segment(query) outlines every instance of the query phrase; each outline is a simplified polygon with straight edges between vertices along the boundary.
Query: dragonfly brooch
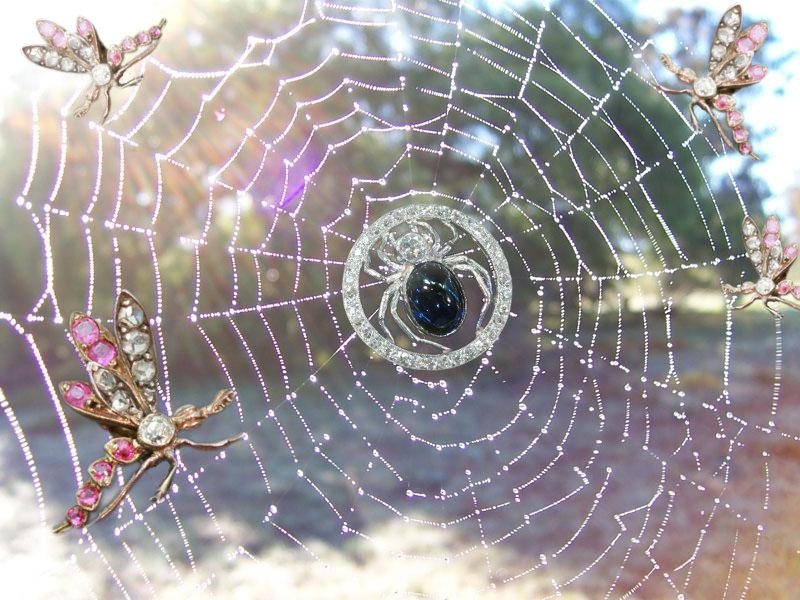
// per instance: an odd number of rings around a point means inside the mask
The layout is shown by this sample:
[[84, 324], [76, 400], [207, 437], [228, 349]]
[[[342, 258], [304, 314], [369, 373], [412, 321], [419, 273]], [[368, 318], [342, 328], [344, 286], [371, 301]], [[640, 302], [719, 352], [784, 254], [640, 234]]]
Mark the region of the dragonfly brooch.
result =
[[244, 434], [217, 442], [202, 443], [179, 437], [178, 431], [197, 428], [207, 418], [222, 411], [236, 397], [232, 390], [221, 390], [209, 405], [200, 408], [190, 405], [179, 407], [171, 417], [156, 411], [157, 375], [155, 346], [148, 319], [140, 303], [128, 291], [122, 291], [116, 301], [114, 316], [114, 336], [110, 334], [99, 321], [80, 313], [73, 314], [70, 321], [70, 334], [85, 364], [91, 383], [68, 381], [60, 384], [59, 389], [65, 403], [81, 414], [95, 420], [113, 436], [105, 445], [105, 455], [89, 466], [89, 481], [83, 484], [76, 493], [77, 503], [67, 511], [64, 521], [53, 528], [57, 534], [71, 527], [82, 528], [88, 523], [90, 513], [98, 508], [103, 489], [110, 486], [116, 467], [141, 462], [139, 468], [125, 483], [114, 498], [104, 507], [95, 520], [103, 520], [119, 505], [145, 471], [164, 461], [170, 462], [170, 469], [151, 500], [157, 502], [167, 494], [177, 468], [174, 451], [183, 446], [205, 450], [218, 450], [244, 438]]
[[[768, 34], [767, 23], [760, 22], [741, 30], [742, 10], [740, 5], [735, 5], [725, 12], [716, 29], [710, 52], [708, 74], [700, 76], [692, 69], [678, 67], [670, 56], [662, 55], [661, 61], [667, 69], [676, 75], [679, 80], [690, 85], [689, 89], [675, 89], [656, 84], [657, 89], [669, 94], [685, 94], [692, 97], [689, 113], [695, 130], [700, 131], [700, 125], [695, 112], [695, 106], [708, 113], [725, 144], [754, 159], [758, 159], [749, 140], [749, 132], [743, 124], [744, 117], [737, 108], [733, 94], [740, 89], [760, 82], [767, 75], [767, 67], [752, 63], [753, 55], [763, 44]], [[724, 113], [726, 122], [731, 132], [732, 141], [725, 131], [714, 110]]]
[[35, 45], [22, 47], [23, 52], [29, 60], [42, 67], [68, 73], [90, 73], [91, 81], [86, 91], [84, 104], [74, 113], [76, 117], [83, 117], [102, 92], [107, 100], [102, 122], [107, 119], [111, 109], [111, 89], [115, 87], [125, 88], [138, 85], [144, 76], [138, 76], [122, 83], [122, 78], [129, 69], [154, 51], [161, 38], [165, 20], [145, 31], [141, 31], [134, 36], [124, 38], [120, 44], [106, 48], [100, 39], [93, 24], [83, 17], [78, 17], [75, 33], [68, 32], [58, 25], [48, 20], [40, 20], [36, 23], [38, 31], [47, 44], [43, 46]]
[[787, 295], [800, 301], [800, 284], [794, 284], [786, 279], [788, 271], [798, 255], [798, 248], [796, 244], [792, 244], [783, 249], [780, 238], [781, 227], [778, 218], [773, 215], [768, 218], [762, 235], [752, 218], [746, 217], [743, 223], [743, 233], [747, 255], [757, 270], [760, 278], [755, 282], [745, 282], [738, 286], [723, 284], [723, 290], [727, 293], [753, 295], [751, 299], [742, 305], [735, 307], [735, 310], [742, 310], [760, 299], [774, 316], [780, 314], [768, 305], [775, 302], [800, 310], [800, 304], [786, 300]]

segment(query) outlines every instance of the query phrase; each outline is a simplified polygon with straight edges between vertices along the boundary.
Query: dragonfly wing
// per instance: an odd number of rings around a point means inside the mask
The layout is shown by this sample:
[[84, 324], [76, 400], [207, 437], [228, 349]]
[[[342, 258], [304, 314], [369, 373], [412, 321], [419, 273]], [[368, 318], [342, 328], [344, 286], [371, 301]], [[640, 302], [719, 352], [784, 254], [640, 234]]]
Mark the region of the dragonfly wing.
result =
[[89, 20], [83, 17], [78, 17], [76, 24], [76, 37], [82, 42], [80, 49], [76, 50], [89, 62], [93, 65], [100, 63], [101, 54], [105, 54], [105, 48], [101, 42], [94, 26]]
[[87, 71], [79, 62], [65, 52], [60, 52], [52, 47], [35, 45], [33, 46], [26, 46], [22, 49], [25, 56], [32, 62], [45, 68], [68, 73], [86, 73]]
[[158, 370], [155, 345], [149, 320], [140, 302], [128, 290], [122, 290], [119, 295], [116, 303], [114, 316], [116, 337], [121, 352], [121, 356], [129, 371], [135, 384], [147, 405], [147, 412], [153, 412], [155, 408]]
[[741, 29], [742, 15], [742, 10], [740, 5], [735, 5], [726, 11], [720, 20], [714, 34], [711, 47], [709, 61], [709, 71], [713, 73], [720, 63], [727, 60], [735, 49], [735, 43], [738, 38]]
[[[119, 414], [126, 414], [137, 421], [141, 414], [151, 412], [149, 405], [138, 390], [131, 372], [129, 364], [120, 346], [112, 335], [98, 320], [80, 313], [74, 313], [70, 320], [70, 331], [73, 341], [83, 360], [95, 386], [95, 391], [111, 410], [113, 391], [122, 390], [132, 399], [134, 406], [139, 412], [121, 410]], [[120, 385], [114, 387], [101, 385], [99, 380], [102, 374], [100, 370], [108, 372]], [[118, 397], [117, 407], [123, 407], [122, 398]]]
[[743, 226], [743, 233], [746, 251], [747, 255], [760, 275], [763, 274], [763, 266], [768, 253], [764, 247], [762, 237], [759, 229], [752, 218], [748, 216], [744, 219]]
[[112, 432], [124, 432], [124, 435], [134, 435], [137, 430], [137, 423], [129, 417], [113, 411], [99, 399], [88, 384], [77, 381], [67, 381], [59, 384], [59, 391], [64, 402], [77, 412], [96, 421], [102, 426]]

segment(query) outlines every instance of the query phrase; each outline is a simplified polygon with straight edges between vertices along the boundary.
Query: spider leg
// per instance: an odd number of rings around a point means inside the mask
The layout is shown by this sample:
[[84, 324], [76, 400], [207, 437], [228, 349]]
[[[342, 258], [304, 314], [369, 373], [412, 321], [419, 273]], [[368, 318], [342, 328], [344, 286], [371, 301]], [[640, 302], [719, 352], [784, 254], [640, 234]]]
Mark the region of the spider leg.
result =
[[733, 310], [742, 310], [748, 307], [753, 304], [753, 303], [759, 299], [759, 297], [754, 295], [749, 301], [742, 305], [733, 308]]
[[386, 252], [385, 247], [388, 241], [387, 239], [384, 239], [381, 245], [376, 249], [376, 253], [381, 260], [387, 265], [396, 271], [402, 269], [402, 265], [396, 262], [390, 258]]
[[455, 270], [463, 271], [470, 274], [474, 277], [484, 296], [484, 301], [478, 319], [476, 327], [476, 331], [480, 330], [493, 293], [490, 275], [486, 269], [471, 258], [462, 255], [452, 256], [444, 261]]
[[795, 303], [786, 300], [786, 299], [778, 297], [773, 297], [769, 299], [769, 301], [784, 304], [794, 309], [799, 310], [800, 310], [800, 306], [799, 306]]
[[394, 341], [393, 335], [392, 335], [385, 322], [385, 317], [388, 310], [389, 304], [392, 298], [395, 294], [399, 294], [400, 288], [399, 282], [395, 282], [386, 289], [381, 299], [379, 310], [379, 324], [390, 340]]
[[111, 108], [111, 98], [110, 94], [111, 90], [110, 86], [105, 86], [104, 90], [106, 98], [106, 105], [101, 123], [105, 123], [109, 115]]
[[187, 446], [192, 448], [211, 451], [224, 448], [245, 438], [243, 433], [236, 436], [215, 442], [196, 442], [192, 440], [184, 438], [177, 440], [176, 447], [183, 446]]
[[85, 100], [84, 104], [82, 105], [75, 111], [74, 115], [77, 119], [85, 116], [91, 106], [97, 98], [99, 94], [99, 88], [93, 84], [89, 84], [86, 89]]
[[386, 281], [387, 277], [371, 267], [365, 262], [362, 268], [365, 273], [382, 281]]
[[725, 132], [722, 126], [717, 117], [711, 109], [706, 103], [698, 103], [698, 106], [708, 114], [716, 127], [724, 143], [731, 149], [735, 149], [733, 144]]
[[694, 101], [690, 104], [689, 111], [691, 121], [695, 131], [700, 132], [702, 128], [695, 112], [695, 106], [701, 105], [698, 101]]
[[151, 454], [148, 458], [144, 460], [139, 468], [125, 483], [120, 489], [115, 497], [104, 508], [94, 521], [95, 522], [102, 520], [112, 513], [121, 502], [127, 495], [144, 472], [150, 468], [158, 464], [163, 458], [161, 455]]
[[685, 89], [680, 89], [670, 88], [662, 85], [655, 81], [654, 85], [657, 89], [665, 93], [670, 94], [681, 94], [692, 95], [692, 91]]
[[170, 468], [167, 474], [157, 489], [156, 494], [149, 500], [154, 503], [158, 502], [165, 497], [168, 492], [177, 469], [177, 465], [173, 456], [166, 456], [166, 460], [168, 460], [170, 464]]
[[776, 310], [769, 306], [769, 303], [774, 300], [771, 298], [762, 298], [762, 301], [767, 310], [774, 316], [777, 317], [781, 317], [781, 314]]
[[728, 284], [724, 284], [723, 283], [722, 288], [724, 292], [733, 294], [737, 294], [742, 292], [742, 287], [740, 286], [732, 286]]
[[131, 87], [139, 85], [145, 76], [141, 75], [136, 77], [135, 77], [128, 81], [123, 83], [119, 81], [117, 82], [117, 86], [121, 88]]
[[451, 351], [448, 347], [433, 341], [422, 338], [415, 333], [413, 331], [400, 317], [398, 313], [398, 305], [400, 298], [400, 294], [396, 293], [392, 301], [390, 309], [393, 317], [405, 334], [409, 337], [411, 341], [419, 343], [425, 343], [446, 351]]

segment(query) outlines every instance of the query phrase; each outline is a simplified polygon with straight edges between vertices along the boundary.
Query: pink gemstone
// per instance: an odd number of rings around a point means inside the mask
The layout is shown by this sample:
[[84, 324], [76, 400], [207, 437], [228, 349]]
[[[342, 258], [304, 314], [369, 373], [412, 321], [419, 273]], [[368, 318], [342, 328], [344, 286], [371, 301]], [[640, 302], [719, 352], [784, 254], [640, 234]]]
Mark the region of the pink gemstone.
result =
[[89, 345], [97, 341], [100, 337], [100, 330], [98, 324], [91, 317], [81, 317], [74, 322], [72, 326], [72, 334], [75, 340], [80, 344], [85, 345]]
[[85, 384], [78, 382], [72, 382], [64, 394], [65, 400], [71, 405], [78, 408], [84, 408], [86, 402], [91, 397], [92, 393], [91, 389]]
[[104, 367], [109, 365], [115, 358], [117, 354], [115, 346], [106, 340], [100, 340], [90, 347], [87, 352], [88, 358]]
[[77, 30], [80, 35], [84, 37], [88, 36], [92, 33], [94, 28], [92, 24], [87, 19], [80, 17], [77, 24]]
[[67, 47], [67, 38], [65, 34], [61, 31], [57, 31], [52, 37], [51, 41], [54, 47], [62, 49]]
[[86, 483], [77, 491], [77, 502], [82, 507], [90, 510], [94, 508], [99, 501], [101, 492], [99, 487], [93, 483]]
[[788, 259], [792, 260], [796, 258], [798, 254], [798, 249], [796, 244], [792, 244], [784, 249], [784, 257]]
[[739, 152], [744, 155], [749, 155], [752, 153], [753, 149], [752, 145], [750, 143], [746, 142], [744, 143], [739, 145]]
[[785, 295], [791, 292], [793, 286], [791, 282], [785, 280], [778, 283], [777, 290], [779, 295]]
[[753, 51], [756, 47], [756, 43], [751, 39], [749, 37], [743, 36], [737, 42], [736, 50], [740, 53], [745, 53]]
[[45, 39], [49, 40], [58, 31], [58, 27], [54, 22], [42, 20], [37, 22], [37, 28], [39, 32]]
[[117, 439], [112, 452], [112, 457], [122, 462], [130, 462], [136, 457], [136, 448], [130, 440], [124, 439]]
[[109, 484], [114, 470], [114, 465], [108, 461], [103, 459], [96, 461], [90, 466], [89, 471], [91, 478], [101, 486], [105, 486]]
[[72, 506], [66, 513], [66, 519], [70, 526], [77, 528], [81, 528], [86, 524], [88, 515], [84, 509], [78, 506]]
[[732, 127], [739, 125], [743, 120], [743, 115], [738, 111], [732, 111], [728, 113], [727, 120], [728, 124]]
[[137, 43], [134, 39], [130, 37], [125, 37], [121, 43], [121, 48], [122, 46], [123, 51], [128, 52], [134, 51], [137, 47]]
[[749, 138], [749, 133], [747, 129], [743, 127], [737, 127], [732, 131], [733, 135], [734, 141], [738, 143], [744, 143]]
[[718, 110], [725, 111], [729, 110], [734, 104], [732, 97], [729, 95], [718, 95], [714, 100], [714, 105]]
[[766, 38], [768, 34], [768, 27], [766, 23], [757, 23], [750, 28], [748, 34], [753, 41], [757, 43], [763, 42]]
[[157, 26], [154, 26], [149, 29], [149, 33], [152, 39], [158, 39], [161, 37], [162, 33], [161, 29]]
[[765, 246], [769, 248], [773, 247], [778, 241], [778, 236], [773, 233], [767, 233], [763, 239]]
[[765, 77], [766, 73], [766, 68], [760, 65], [751, 65], [748, 69], [748, 74], [753, 81], [760, 81]]
[[765, 226], [765, 230], [770, 233], [774, 233], [776, 234], [780, 233], [780, 221], [773, 215], [767, 219]]
[[136, 34], [136, 40], [139, 45], [144, 45], [148, 44], [151, 40], [150, 34], [146, 31], [142, 31]]
[[123, 56], [121, 49], [117, 46], [113, 46], [108, 49], [107, 54], [107, 60], [110, 65], [113, 66], [119, 65], [122, 62]]

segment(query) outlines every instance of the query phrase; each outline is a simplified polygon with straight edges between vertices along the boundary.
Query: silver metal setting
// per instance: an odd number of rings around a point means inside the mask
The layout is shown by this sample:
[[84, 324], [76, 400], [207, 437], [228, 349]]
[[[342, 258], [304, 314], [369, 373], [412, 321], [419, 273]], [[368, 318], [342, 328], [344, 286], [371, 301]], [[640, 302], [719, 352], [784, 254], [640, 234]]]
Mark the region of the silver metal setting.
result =
[[[476, 219], [445, 206], [419, 204], [399, 208], [383, 216], [365, 230], [352, 247], [345, 265], [342, 288], [343, 302], [347, 316], [360, 339], [375, 352], [395, 364], [412, 369], [427, 370], [444, 370], [462, 365], [480, 356], [496, 342], [506, 323], [510, 312], [512, 293], [512, 283], [508, 263], [500, 245]], [[362, 271], [369, 266], [374, 245], [383, 241], [394, 228], [410, 221], [426, 221], [437, 220], [449, 227], [457, 227], [469, 235], [489, 258], [494, 283], [491, 301], [492, 308], [491, 317], [484, 327], [479, 329], [471, 342], [457, 349], [446, 349], [438, 354], [419, 353], [402, 348], [389, 339], [371, 324], [364, 310], [360, 294], [360, 279]]]

